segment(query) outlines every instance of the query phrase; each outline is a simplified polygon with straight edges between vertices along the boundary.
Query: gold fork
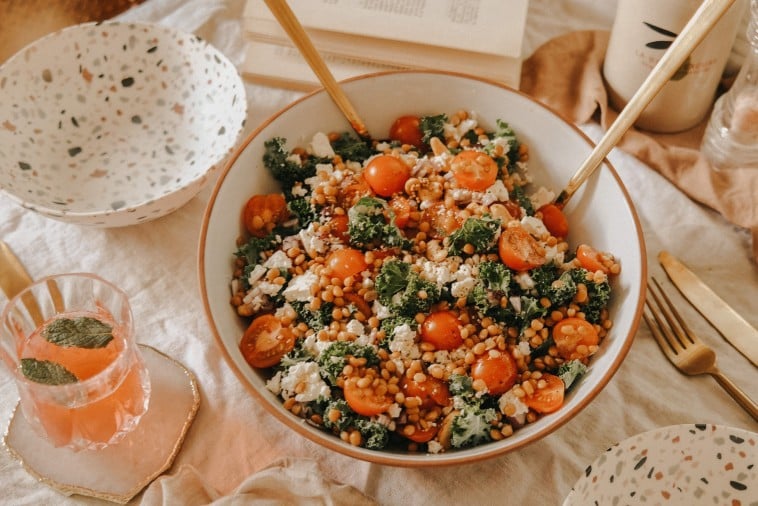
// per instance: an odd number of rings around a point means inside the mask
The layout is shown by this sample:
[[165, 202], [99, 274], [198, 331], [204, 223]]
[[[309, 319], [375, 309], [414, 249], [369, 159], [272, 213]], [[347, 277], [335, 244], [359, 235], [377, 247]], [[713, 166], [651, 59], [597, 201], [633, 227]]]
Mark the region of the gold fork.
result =
[[648, 293], [652, 295], [653, 303], [649, 296], [645, 301], [647, 308], [652, 315], [652, 319], [644, 312], [643, 316], [654, 337], [667, 358], [678, 370], [687, 375], [709, 374], [731, 395], [733, 399], [758, 422], [758, 405], [743, 391], [719, 370], [716, 364], [716, 353], [699, 339], [689, 328], [655, 278], [651, 278], [653, 283], [648, 284]]

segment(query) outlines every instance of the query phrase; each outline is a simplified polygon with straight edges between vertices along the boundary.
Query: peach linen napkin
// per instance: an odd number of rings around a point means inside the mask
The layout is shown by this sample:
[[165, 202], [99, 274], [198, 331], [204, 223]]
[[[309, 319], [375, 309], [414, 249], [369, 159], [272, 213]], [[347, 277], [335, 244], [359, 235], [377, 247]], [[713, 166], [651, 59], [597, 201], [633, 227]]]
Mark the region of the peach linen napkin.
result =
[[[752, 232], [753, 258], [758, 262], [758, 170], [745, 168], [722, 171], [715, 170], [699, 151], [699, 147], [708, 118], [690, 130], [674, 134], [659, 134], [631, 128], [619, 142], [618, 147], [634, 156], [664, 176], [692, 199], [715, 210], [730, 222]], [[554, 38], [539, 47], [522, 65], [521, 90], [554, 109], [572, 122], [579, 124], [589, 121], [599, 112], [599, 123], [606, 129], [619, 114], [609, 106], [602, 71], [602, 65], [609, 37], [608, 31], [578, 31]]]

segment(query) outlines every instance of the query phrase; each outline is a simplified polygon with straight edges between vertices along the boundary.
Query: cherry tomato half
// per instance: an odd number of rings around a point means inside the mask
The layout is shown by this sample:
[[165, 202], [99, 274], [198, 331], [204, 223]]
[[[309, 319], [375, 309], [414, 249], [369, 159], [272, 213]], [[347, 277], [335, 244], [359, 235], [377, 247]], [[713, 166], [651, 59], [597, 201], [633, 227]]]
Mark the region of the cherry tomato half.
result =
[[475, 380], [480, 379], [485, 383], [490, 394], [495, 395], [500, 395], [506, 392], [515, 384], [518, 373], [517, 365], [513, 357], [508, 353], [501, 353], [497, 356], [491, 356], [488, 354], [480, 358], [472, 365], [471, 372], [471, 377]]
[[541, 378], [538, 382], [539, 385], [544, 379], [544, 385], [540, 388], [536, 388], [532, 394], [524, 397], [524, 403], [533, 410], [544, 414], [553, 412], [559, 409], [563, 404], [565, 392], [565, 386], [563, 382], [559, 377], [549, 373], [543, 373]]
[[538, 211], [542, 214], [542, 220], [545, 226], [554, 237], [564, 238], [568, 235], [569, 229], [568, 221], [564, 213], [557, 205], [551, 203], [540, 207]]
[[581, 318], [575, 317], [569, 317], [561, 320], [555, 324], [552, 331], [552, 335], [559, 355], [567, 360], [580, 359], [588, 357], [591, 351], [590, 348], [598, 345], [599, 341], [599, 336], [593, 324]]
[[424, 148], [423, 138], [423, 134], [420, 128], [420, 117], [412, 115], [405, 115], [396, 119], [390, 127], [389, 136], [391, 140], [396, 140], [404, 144], [412, 145], [420, 150]]
[[343, 280], [356, 275], [365, 270], [367, 267], [363, 252], [352, 248], [345, 248], [336, 250], [329, 254], [326, 260], [326, 265], [330, 268], [333, 275]]
[[386, 412], [392, 404], [391, 399], [385, 395], [380, 395], [373, 391], [371, 387], [365, 388], [360, 388], [357, 384], [358, 378], [352, 377], [345, 380], [343, 391], [345, 400], [353, 411], [361, 415], [368, 416], [374, 416]]
[[348, 229], [349, 221], [348, 216], [343, 214], [344, 215], [336, 215], [332, 216], [329, 220], [329, 226], [330, 234], [345, 243], [349, 241]]
[[393, 212], [396, 226], [400, 228], [405, 228], [410, 218], [411, 206], [409, 199], [403, 196], [396, 195], [389, 202], [389, 207]]
[[243, 211], [243, 220], [245, 227], [250, 234], [259, 237], [265, 237], [275, 226], [285, 222], [289, 214], [284, 196], [281, 194], [265, 194], [261, 195], [255, 195], [248, 200]]
[[610, 272], [608, 268], [603, 261], [602, 254], [587, 244], [582, 244], [577, 247], [576, 253], [576, 257], [582, 267], [591, 272], [601, 271], [607, 274]]
[[498, 173], [498, 165], [490, 156], [483, 152], [474, 150], [466, 150], [458, 153], [453, 159], [451, 163], [451, 169], [454, 179], [460, 187], [474, 191], [484, 191], [495, 183]]
[[546, 261], [546, 253], [543, 247], [521, 226], [510, 226], [503, 230], [498, 242], [499, 255], [503, 263], [513, 270], [522, 271], [532, 269], [544, 264]]
[[256, 368], [267, 368], [278, 364], [282, 357], [294, 348], [295, 340], [294, 334], [290, 328], [282, 325], [279, 319], [271, 314], [265, 314], [255, 318], [247, 328], [240, 343], [240, 350], [248, 364]]
[[364, 174], [364, 178], [375, 193], [383, 197], [390, 197], [396, 193], [404, 191], [405, 184], [410, 176], [410, 168], [400, 159], [394, 156], [388, 155], [379, 155], [370, 160], [365, 169]]
[[430, 223], [429, 235], [433, 238], [440, 239], [450, 235], [456, 230], [461, 228], [463, 221], [458, 215], [456, 211], [452, 209], [448, 209], [443, 202], [435, 202], [424, 210], [422, 220]]
[[422, 341], [433, 344], [436, 349], [441, 350], [451, 350], [461, 345], [463, 341], [461, 333], [461, 323], [455, 314], [450, 311], [443, 310], [434, 312], [427, 316], [421, 326], [420, 332]]
[[425, 443], [433, 439], [438, 432], [439, 431], [439, 427], [435, 425], [431, 425], [425, 428], [420, 427], [418, 424], [414, 424], [415, 429], [412, 434], [408, 434], [401, 430], [400, 434], [414, 442], [419, 443]]
[[405, 376], [401, 379], [401, 389], [406, 397], [418, 397], [421, 401], [421, 408], [428, 409], [438, 406], [448, 406], [450, 399], [450, 393], [447, 385], [443, 380], [427, 375], [425, 381], [419, 382], [413, 378], [409, 378]]

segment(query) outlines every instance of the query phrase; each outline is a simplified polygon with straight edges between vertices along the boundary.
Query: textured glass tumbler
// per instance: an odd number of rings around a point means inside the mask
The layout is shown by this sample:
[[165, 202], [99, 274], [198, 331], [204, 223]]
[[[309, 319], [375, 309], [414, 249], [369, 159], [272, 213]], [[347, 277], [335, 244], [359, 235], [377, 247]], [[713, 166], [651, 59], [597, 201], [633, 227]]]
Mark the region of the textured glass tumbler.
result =
[[704, 135], [701, 150], [716, 169], [751, 168], [758, 169], [758, 0], [752, 0], [750, 6], [750, 21], [748, 25], [746, 37], [749, 44], [748, 50], [739, 72], [729, 91], [717, 100]]
[[2, 357], [13, 375], [19, 394], [22, 413], [34, 430], [57, 447], [67, 447], [76, 451], [100, 449], [115, 443], [136, 427], [148, 407], [150, 395], [150, 382], [144, 362], [134, 339], [131, 309], [126, 294], [108, 282], [92, 274], [66, 274], [41, 279], [14, 297], [4, 309], [0, 322], [2, 337]]

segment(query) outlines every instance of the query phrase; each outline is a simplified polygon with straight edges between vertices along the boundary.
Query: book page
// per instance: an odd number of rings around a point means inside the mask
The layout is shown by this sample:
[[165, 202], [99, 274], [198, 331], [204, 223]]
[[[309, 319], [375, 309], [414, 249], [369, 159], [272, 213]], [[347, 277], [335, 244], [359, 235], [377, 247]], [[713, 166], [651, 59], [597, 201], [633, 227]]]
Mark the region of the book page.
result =
[[[363, 36], [375, 37], [491, 54], [520, 58], [522, 42], [529, 0], [289, 0], [290, 7], [304, 27]], [[245, 16], [274, 20], [273, 16], [262, 0], [248, 0]]]
[[[249, 41], [245, 60], [241, 66], [241, 73], [252, 80], [268, 85], [306, 91], [310, 91], [322, 86], [321, 83], [304, 60], [296, 48], [274, 44], [269, 44], [256, 41]], [[401, 69], [403, 67], [374, 64], [348, 58], [331, 55], [322, 55], [337, 81], [360, 75], [384, 71]]]

